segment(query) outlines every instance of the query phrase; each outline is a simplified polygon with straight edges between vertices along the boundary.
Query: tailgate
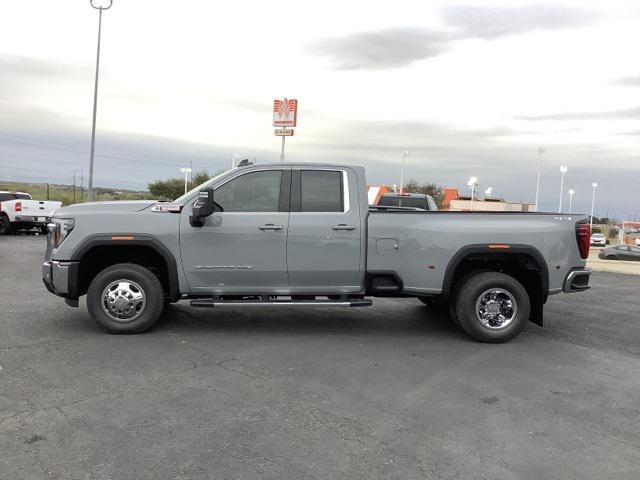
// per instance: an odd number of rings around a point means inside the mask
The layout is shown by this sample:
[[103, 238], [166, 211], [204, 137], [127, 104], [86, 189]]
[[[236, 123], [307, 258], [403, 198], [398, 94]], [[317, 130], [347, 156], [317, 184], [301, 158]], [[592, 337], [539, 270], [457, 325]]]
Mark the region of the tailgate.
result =
[[21, 213], [24, 215], [41, 216], [51, 216], [54, 210], [61, 207], [61, 202], [55, 201], [48, 201], [26, 200], [19, 200], [22, 204], [22, 209]]

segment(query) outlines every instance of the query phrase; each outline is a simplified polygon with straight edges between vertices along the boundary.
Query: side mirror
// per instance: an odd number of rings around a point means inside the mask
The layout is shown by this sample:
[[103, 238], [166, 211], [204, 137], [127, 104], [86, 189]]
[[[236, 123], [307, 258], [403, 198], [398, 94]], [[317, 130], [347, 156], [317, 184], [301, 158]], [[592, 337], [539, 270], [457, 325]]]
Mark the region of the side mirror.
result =
[[215, 206], [214, 199], [214, 193], [213, 188], [207, 188], [200, 191], [197, 200], [192, 209], [192, 214], [189, 218], [190, 224], [195, 227], [199, 227], [203, 226], [205, 218], [211, 215], [214, 211]]

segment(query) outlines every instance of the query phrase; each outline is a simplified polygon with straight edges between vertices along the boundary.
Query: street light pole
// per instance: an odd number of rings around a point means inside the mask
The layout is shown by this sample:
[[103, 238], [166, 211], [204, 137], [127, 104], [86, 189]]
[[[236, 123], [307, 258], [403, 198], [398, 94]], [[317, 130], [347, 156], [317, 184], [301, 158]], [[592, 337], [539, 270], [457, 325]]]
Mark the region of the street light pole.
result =
[[409, 155], [409, 152], [405, 150], [403, 154], [402, 162], [401, 166], [400, 187], [400, 192], [398, 193], [402, 194], [403, 193], [404, 181], [404, 168], [407, 156]]
[[569, 212], [571, 215], [572, 211], [572, 206], [573, 196], [575, 192], [576, 191], [572, 189], [568, 189], [570, 190], [568, 191], [570, 199], [569, 200]]
[[184, 191], [185, 195], [187, 193], [187, 189], [188, 177], [192, 170], [191, 168], [180, 168], [180, 171], [185, 174], [184, 187]]
[[561, 165], [560, 168], [561, 176], [560, 193], [559, 206], [558, 213], [562, 213], [563, 196], [563, 192], [564, 176], [567, 171], [568, 170], [566, 165]]
[[591, 206], [590, 225], [590, 230], [594, 229], [593, 228], [593, 217], [594, 213], [595, 197], [596, 188], [598, 187], [598, 183], [594, 182], [592, 184], [592, 202]]
[[546, 147], [540, 146], [537, 150], [539, 158], [538, 166], [537, 181], [536, 186], [535, 207], [535, 211], [538, 211], [539, 199], [539, 194], [541, 178], [542, 162], [543, 155], [546, 153]]
[[477, 177], [473, 176], [472, 176], [467, 183], [467, 184], [471, 189], [471, 193], [470, 210], [473, 211], [473, 207], [475, 191], [475, 187], [478, 185], [478, 181]]
[[99, 10], [99, 21], [98, 36], [96, 60], [96, 66], [94, 90], [93, 111], [92, 128], [90, 154], [89, 176], [88, 183], [88, 196], [87, 200], [90, 202], [93, 201], [93, 181], [94, 159], [95, 135], [96, 126], [97, 104], [99, 70], [99, 68], [101, 37], [101, 25], [102, 11], [111, 8], [113, 0], [108, 0], [108, 5], [104, 6], [98, 6], [93, 2], [96, 0], [89, 0], [92, 7]]

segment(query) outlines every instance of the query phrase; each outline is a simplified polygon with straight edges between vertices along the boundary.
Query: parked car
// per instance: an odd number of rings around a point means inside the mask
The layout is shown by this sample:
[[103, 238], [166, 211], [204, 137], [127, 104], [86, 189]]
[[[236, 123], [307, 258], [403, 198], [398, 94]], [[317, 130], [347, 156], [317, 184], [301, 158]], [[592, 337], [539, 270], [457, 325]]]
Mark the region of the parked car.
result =
[[63, 203], [56, 201], [43, 201], [33, 200], [29, 193], [17, 192], [0, 191], [0, 235], [6, 235], [11, 234], [18, 230], [23, 229], [29, 230], [37, 227], [42, 233], [47, 234], [47, 224], [52, 213], [56, 209], [61, 207]]
[[590, 228], [585, 215], [562, 216], [555, 214], [503, 212], [445, 212], [368, 206], [364, 168], [337, 165], [280, 163], [255, 165], [222, 173], [171, 203], [148, 201], [124, 201], [77, 204], [57, 210], [53, 215], [42, 273], [47, 290], [66, 299], [68, 305], [77, 307], [79, 297], [86, 294], [89, 313], [107, 332], [134, 333], [147, 330], [157, 321], [166, 303], [189, 299], [193, 307], [253, 306], [261, 309], [273, 306], [306, 308], [316, 306], [364, 307], [373, 303], [368, 297], [417, 297], [427, 304], [449, 305], [452, 320], [473, 338], [487, 342], [504, 342], [520, 334], [528, 319], [542, 326], [542, 309], [549, 295], [588, 290], [591, 271], [585, 267], [589, 251]]
[[377, 204], [378, 207], [405, 207], [431, 211], [437, 211], [438, 209], [437, 205], [432, 196], [426, 194], [412, 193], [385, 193], [380, 198]]
[[606, 238], [603, 233], [593, 233], [591, 236], [590, 241], [590, 245], [593, 246], [606, 246], [607, 243]]
[[640, 237], [637, 237], [635, 240], [635, 244], [636, 246], [640, 246]]
[[640, 247], [636, 246], [626, 245], [616, 245], [607, 247], [600, 251], [599, 255], [598, 255], [600, 259], [615, 260], [623, 260], [640, 261]]

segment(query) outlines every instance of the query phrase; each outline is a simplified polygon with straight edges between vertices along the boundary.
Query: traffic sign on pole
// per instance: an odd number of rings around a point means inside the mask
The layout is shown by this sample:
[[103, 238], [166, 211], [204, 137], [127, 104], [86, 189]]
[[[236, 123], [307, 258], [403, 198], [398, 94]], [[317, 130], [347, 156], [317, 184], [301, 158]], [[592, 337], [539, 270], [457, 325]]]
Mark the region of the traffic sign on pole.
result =
[[292, 129], [287, 129], [283, 128], [279, 129], [278, 128], [274, 130], [274, 135], [277, 136], [294, 136], [294, 130]]

